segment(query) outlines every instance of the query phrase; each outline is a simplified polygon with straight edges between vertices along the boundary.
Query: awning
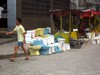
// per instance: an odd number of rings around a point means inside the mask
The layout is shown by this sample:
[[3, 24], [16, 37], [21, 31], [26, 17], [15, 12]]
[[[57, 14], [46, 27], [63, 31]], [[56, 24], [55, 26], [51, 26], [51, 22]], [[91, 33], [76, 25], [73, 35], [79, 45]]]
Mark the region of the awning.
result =
[[100, 15], [100, 11], [92, 11], [91, 14], [94, 15]]
[[69, 13], [69, 11], [68, 10], [64, 10], [56, 9], [57, 10], [52, 10], [51, 9], [50, 14], [56, 15], [57, 17], [62, 16], [62, 17], [68, 15]]
[[87, 18], [91, 17], [91, 16], [90, 12], [84, 12], [86, 13], [81, 13], [80, 16], [80, 18]]
[[74, 15], [79, 15], [80, 13], [80, 11], [78, 10], [62, 10], [57, 9], [55, 10], [51, 10], [50, 13], [51, 14], [58, 16], [62, 16], [62, 17], [67, 15], [70, 14], [70, 11], [71, 11], [71, 14]]
[[95, 11], [91, 10], [87, 9], [89, 10], [83, 10], [80, 15], [80, 18], [89, 18], [94, 16], [95, 15], [100, 15], [100, 11]]

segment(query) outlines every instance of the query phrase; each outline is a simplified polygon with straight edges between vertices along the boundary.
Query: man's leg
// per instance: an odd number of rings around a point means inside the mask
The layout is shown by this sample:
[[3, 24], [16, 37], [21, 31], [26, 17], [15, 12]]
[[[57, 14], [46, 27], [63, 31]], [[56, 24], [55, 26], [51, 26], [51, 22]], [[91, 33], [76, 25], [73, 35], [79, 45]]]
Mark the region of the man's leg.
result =
[[9, 59], [13, 62], [14, 62], [16, 56], [18, 51], [19, 46], [16, 45], [14, 48], [14, 53], [12, 57], [12, 58]]
[[26, 60], [30, 59], [29, 58], [28, 55], [28, 53], [25, 48], [24, 43], [21, 47], [23, 50], [26, 56]]

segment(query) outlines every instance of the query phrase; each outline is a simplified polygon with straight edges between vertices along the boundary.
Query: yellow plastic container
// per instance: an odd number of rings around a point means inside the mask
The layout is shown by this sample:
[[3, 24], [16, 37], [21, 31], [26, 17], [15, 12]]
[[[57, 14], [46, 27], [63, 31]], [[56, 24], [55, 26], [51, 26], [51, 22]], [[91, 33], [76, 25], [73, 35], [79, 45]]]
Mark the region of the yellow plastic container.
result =
[[54, 34], [55, 37], [60, 36], [65, 39], [65, 43], [69, 43], [69, 33], [59, 32], [58, 32]]
[[72, 38], [77, 40], [78, 36], [77, 37], [77, 33], [78, 32], [74, 31], [72, 32], [71, 33], [71, 38]]

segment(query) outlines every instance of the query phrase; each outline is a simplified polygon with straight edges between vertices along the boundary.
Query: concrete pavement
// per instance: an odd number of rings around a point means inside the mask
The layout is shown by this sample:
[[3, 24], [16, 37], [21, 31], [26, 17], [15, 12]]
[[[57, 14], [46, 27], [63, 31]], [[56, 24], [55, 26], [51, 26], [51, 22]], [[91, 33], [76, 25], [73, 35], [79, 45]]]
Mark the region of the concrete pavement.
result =
[[12, 35], [0, 34], [0, 45], [12, 42], [17, 40], [16, 35]]
[[0, 45], [12, 42], [16, 41], [16, 38], [0, 38]]
[[85, 45], [81, 47], [83, 48], [79, 49], [72, 49], [68, 51], [60, 53], [53, 54], [49, 55], [31, 56], [30, 55], [30, 60], [27, 61], [23, 59], [25, 58], [25, 57], [22, 50], [19, 50], [18, 55], [18, 56], [15, 61], [14, 63], [9, 61], [8, 59], [13, 53], [13, 48], [16, 43], [17, 42], [11, 42], [13, 43], [8, 43], [1, 45], [0, 46], [0, 75], [100, 75], [100, 57], [99, 59], [100, 55], [100, 44], [92, 45]]

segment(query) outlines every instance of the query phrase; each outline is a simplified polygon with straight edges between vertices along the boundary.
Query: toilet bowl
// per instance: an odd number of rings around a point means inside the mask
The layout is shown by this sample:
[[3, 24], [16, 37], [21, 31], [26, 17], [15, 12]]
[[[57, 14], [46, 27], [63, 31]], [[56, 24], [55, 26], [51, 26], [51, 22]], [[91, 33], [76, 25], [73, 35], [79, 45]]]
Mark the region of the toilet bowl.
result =
[[41, 47], [42, 46], [29, 46], [29, 49], [30, 55], [40, 55], [39, 49], [40, 51]]

